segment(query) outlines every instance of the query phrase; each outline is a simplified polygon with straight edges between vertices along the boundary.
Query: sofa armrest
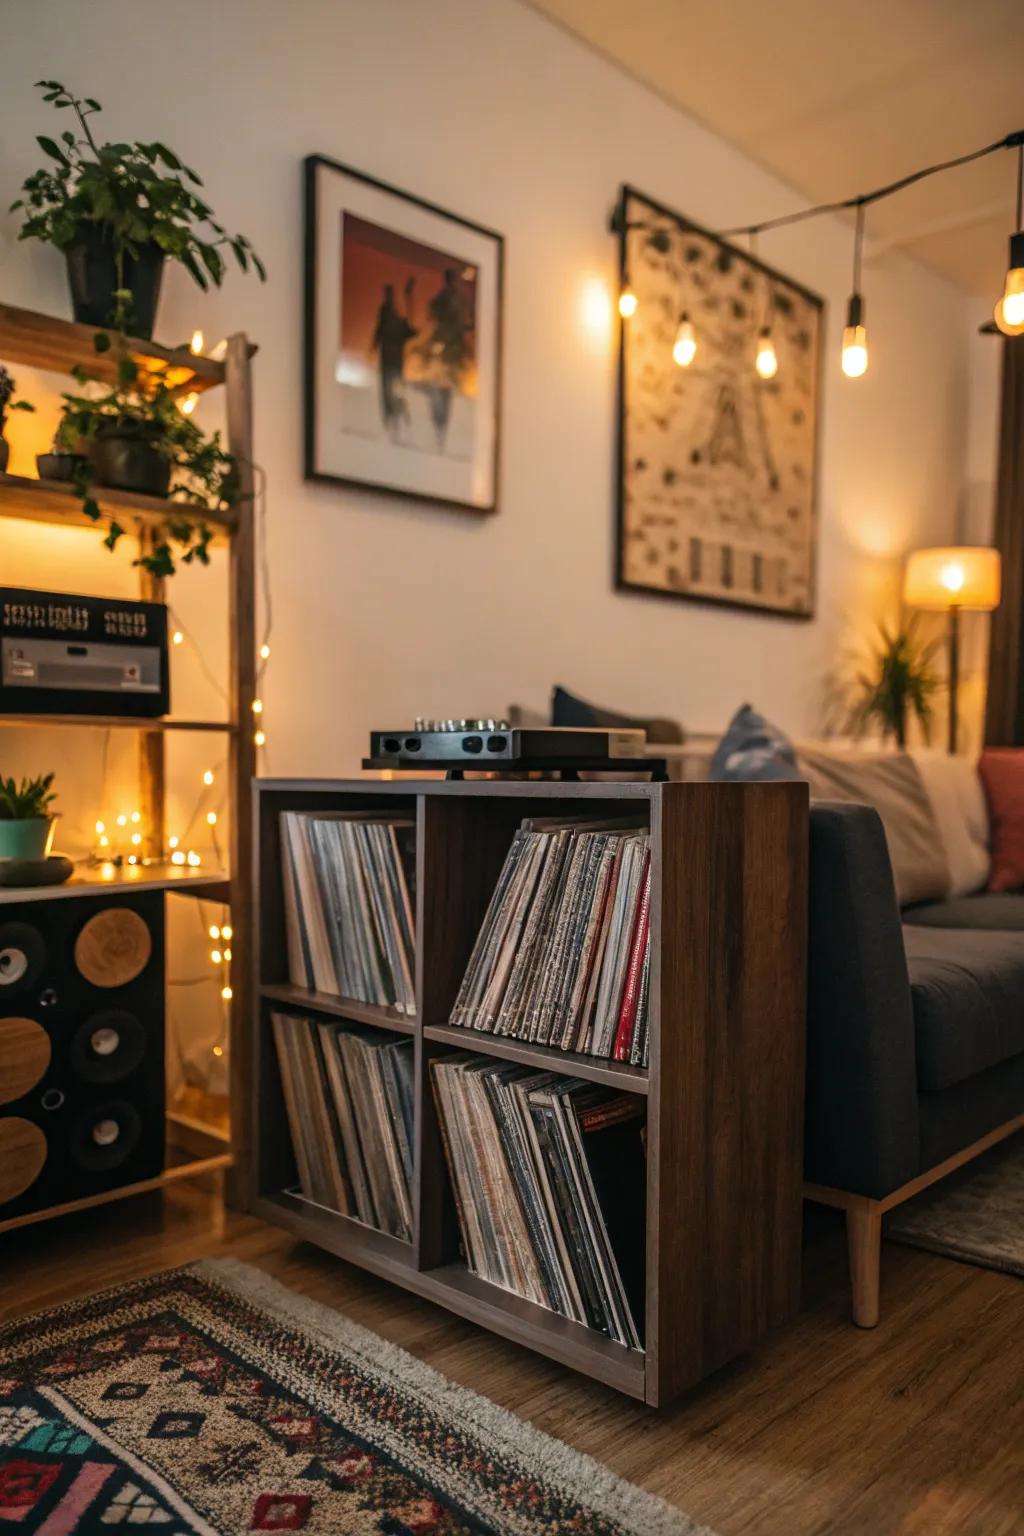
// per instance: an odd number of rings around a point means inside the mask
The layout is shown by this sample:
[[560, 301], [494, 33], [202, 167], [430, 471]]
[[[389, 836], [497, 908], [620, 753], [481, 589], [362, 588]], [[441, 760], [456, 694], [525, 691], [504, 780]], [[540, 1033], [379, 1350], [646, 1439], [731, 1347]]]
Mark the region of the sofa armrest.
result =
[[810, 880], [807, 1087], [805, 1169], [809, 1181], [880, 1198], [915, 1177], [919, 1170], [919, 1127], [913, 1014], [900, 917], [884, 830], [877, 812], [867, 806], [823, 801], [812, 803], [810, 817]]

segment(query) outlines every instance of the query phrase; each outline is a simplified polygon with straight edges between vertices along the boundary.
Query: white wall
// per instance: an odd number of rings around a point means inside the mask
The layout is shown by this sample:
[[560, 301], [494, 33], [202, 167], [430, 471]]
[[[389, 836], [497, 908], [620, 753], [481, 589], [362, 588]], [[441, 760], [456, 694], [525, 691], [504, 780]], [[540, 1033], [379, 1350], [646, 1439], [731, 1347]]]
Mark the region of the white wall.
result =
[[[714, 228], [792, 208], [795, 195], [741, 155], [515, 0], [172, 0], [125, 9], [123, 0], [34, 0], [5, 31], [0, 58], [0, 149], [4, 202], [40, 158], [32, 137], [55, 126], [31, 83], [53, 77], [102, 100], [106, 135], [165, 139], [201, 171], [221, 220], [251, 236], [271, 271], [268, 286], [233, 276], [221, 293], [204, 298], [178, 269], [170, 272], [157, 334], [176, 341], [200, 324], [210, 339], [243, 327], [258, 340], [256, 443], [270, 480], [270, 543], [276, 634], [266, 695], [267, 767], [276, 773], [345, 773], [355, 768], [370, 728], [430, 714], [501, 712], [511, 700], [542, 705], [554, 680], [622, 708], [678, 715], [693, 729], [715, 728], [746, 698], [796, 732], [818, 729], [829, 672], [893, 597], [897, 557], [909, 546], [951, 538], [963, 480], [967, 375], [965, 301], [942, 282], [895, 254], [865, 271], [872, 369], [857, 383], [842, 379], [836, 358], [850, 271], [850, 229], [822, 220], [762, 239], [763, 256], [829, 300], [822, 473], [818, 619], [807, 625], [612, 591], [613, 337], [584, 323], [587, 286], [612, 286], [616, 252], [605, 219], [624, 178]], [[341, 489], [307, 486], [301, 478], [301, 160], [318, 150], [505, 233], [507, 246], [501, 514], [488, 520]], [[60, 312], [66, 304], [61, 258], [47, 249], [15, 244], [15, 218], [0, 216], [2, 298]], [[75, 587], [79, 572], [53, 541], [52, 584]]]

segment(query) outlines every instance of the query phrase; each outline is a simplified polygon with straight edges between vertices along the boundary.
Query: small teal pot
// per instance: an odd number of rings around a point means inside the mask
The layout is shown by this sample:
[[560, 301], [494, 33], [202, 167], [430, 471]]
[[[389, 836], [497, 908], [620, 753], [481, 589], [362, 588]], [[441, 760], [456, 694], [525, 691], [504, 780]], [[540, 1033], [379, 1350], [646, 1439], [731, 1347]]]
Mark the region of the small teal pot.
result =
[[48, 857], [54, 835], [55, 818], [46, 817], [20, 820], [0, 820], [0, 860], [42, 860]]

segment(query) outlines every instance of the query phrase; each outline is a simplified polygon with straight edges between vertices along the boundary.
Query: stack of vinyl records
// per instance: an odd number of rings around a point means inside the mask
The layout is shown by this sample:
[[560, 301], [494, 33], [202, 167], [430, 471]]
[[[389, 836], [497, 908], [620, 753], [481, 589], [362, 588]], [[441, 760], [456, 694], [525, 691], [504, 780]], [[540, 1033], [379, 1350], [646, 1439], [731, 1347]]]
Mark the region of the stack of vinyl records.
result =
[[516, 833], [483, 922], [450, 1017], [451, 1024], [646, 1066], [649, 1045], [650, 889], [650, 841], [647, 829], [619, 821], [577, 822], [535, 818], [524, 821]]
[[413, 891], [415, 863], [415, 828], [411, 817], [375, 811], [330, 814], [289, 812], [281, 813], [282, 862], [290, 981], [295, 986], [398, 1009], [409, 1016], [415, 1012]]
[[603, 1086], [488, 1058], [458, 1053], [431, 1063], [431, 1072], [467, 1265], [479, 1277], [604, 1333], [629, 1348], [643, 1348], [645, 1166], [643, 1099]]
[[412, 1238], [413, 1041], [365, 1027], [334, 1024], [275, 1012], [272, 1023], [287, 1114], [302, 1194], [309, 1200], [405, 1240]]

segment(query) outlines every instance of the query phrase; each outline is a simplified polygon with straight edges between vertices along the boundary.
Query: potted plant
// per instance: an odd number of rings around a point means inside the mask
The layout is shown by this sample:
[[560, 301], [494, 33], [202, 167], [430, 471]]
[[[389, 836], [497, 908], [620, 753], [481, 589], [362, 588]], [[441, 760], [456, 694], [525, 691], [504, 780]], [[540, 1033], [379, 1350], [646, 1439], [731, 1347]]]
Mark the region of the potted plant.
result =
[[42, 860], [49, 856], [55, 821], [48, 808], [57, 797], [51, 789], [54, 777], [52, 773], [32, 779], [23, 778], [19, 784], [14, 778], [0, 777], [0, 860]]
[[161, 142], [97, 143], [88, 119], [103, 109], [94, 98], [79, 99], [57, 81], [36, 82], [48, 103], [73, 112], [79, 131], [64, 130], [58, 139], [38, 135], [37, 142], [52, 163], [29, 175], [11, 209], [25, 211], [19, 239], [37, 238], [58, 248], [66, 257], [74, 318], [84, 323], [130, 330], [142, 339], [151, 337], [165, 258], [181, 261], [201, 289], [221, 285], [225, 270], [223, 248], [229, 248], [243, 273], [252, 266], [263, 281], [267, 273], [246, 237], [228, 234], [195, 189], [202, 187], [201, 178]]
[[904, 627], [894, 632], [879, 626], [880, 644], [874, 654], [872, 671], [858, 677], [861, 698], [855, 710], [855, 724], [862, 726], [875, 722], [881, 725], [883, 736], [894, 736], [899, 747], [905, 748], [908, 715], [912, 712], [921, 726], [926, 743], [929, 739], [932, 714], [932, 698], [939, 684], [931, 664], [940, 641], [921, 644], [916, 635], [916, 614]]
[[73, 481], [78, 471], [86, 462], [85, 456], [81, 451], [81, 439], [74, 434], [69, 424], [62, 417], [54, 434], [50, 451], [36, 455], [37, 471], [41, 479], [65, 482]]
[[9, 459], [9, 445], [4, 435], [8, 410], [34, 411], [34, 407], [30, 402], [14, 399], [16, 383], [6, 368], [0, 363], [0, 474], [6, 471]]
[[[183, 410], [179, 394], [168, 385], [162, 373], [139, 369], [122, 343], [114, 387], [102, 393], [64, 394], [60, 431], [83, 447], [84, 454], [72, 477], [86, 515], [97, 521], [103, 515], [93, 493], [95, 487], [109, 487], [168, 498], [181, 505], [181, 515], [170, 513], [147, 552], [136, 562], [158, 577], [174, 575], [176, 554], [187, 563], [208, 563], [212, 531], [201, 514], [232, 505], [237, 497], [237, 472], [234, 459], [222, 446], [219, 432], [207, 437]], [[125, 530], [111, 517], [104, 543], [113, 551]], [[74, 374], [83, 392], [95, 383], [81, 368]], [[108, 338], [104, 334], [96, 339], [100, 350], [107, 350]]]

